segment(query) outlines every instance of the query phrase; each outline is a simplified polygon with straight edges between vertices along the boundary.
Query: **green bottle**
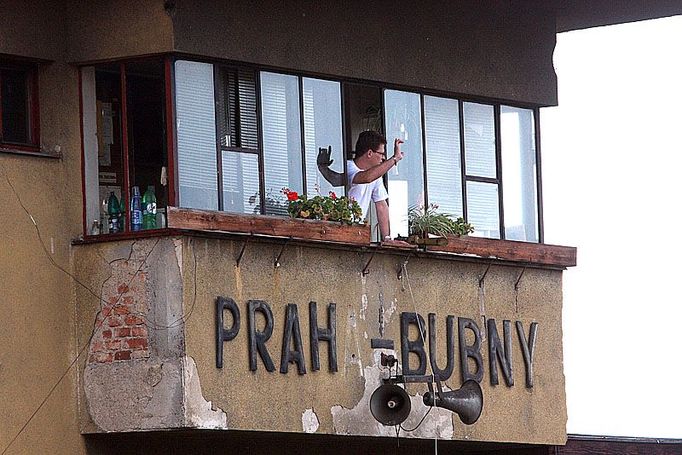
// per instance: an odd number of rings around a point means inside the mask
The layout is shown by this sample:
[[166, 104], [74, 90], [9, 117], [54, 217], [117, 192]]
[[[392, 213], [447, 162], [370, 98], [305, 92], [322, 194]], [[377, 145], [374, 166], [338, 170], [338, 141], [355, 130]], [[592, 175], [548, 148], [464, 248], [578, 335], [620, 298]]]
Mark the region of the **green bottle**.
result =
[[156, 229], [156, 216], [157, 210], [156, 205], [155, 188], [153, 185], [149, 185], [142, 198], [143, 220], [143, 229]]
[[112, 191], [109, 196], [107, 205], [109, 226], [109, 233], [116, 233], [120, 232], [121, 208], [118, 200], [114, 192]]

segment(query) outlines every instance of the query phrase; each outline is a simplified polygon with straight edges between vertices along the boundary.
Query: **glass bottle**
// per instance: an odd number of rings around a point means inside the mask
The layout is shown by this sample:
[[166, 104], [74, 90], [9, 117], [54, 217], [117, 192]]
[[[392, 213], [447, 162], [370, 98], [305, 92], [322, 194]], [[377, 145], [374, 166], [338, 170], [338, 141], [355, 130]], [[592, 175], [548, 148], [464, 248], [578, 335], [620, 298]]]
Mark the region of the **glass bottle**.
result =
[[138, 231], [142, 229], [142, 202], [139, 187], [134, 185], [132, 189], [132, 194], [130, 204], [131, 228], [132, 231]]
[[109, 226], [109, 233], [116, 233], [120, 232], [120, 228], [121, 212], [119, 203], [118, 199], [113, 191], [109, 195], [107, 206]]
[[142, 198], [143, 218], [143, 229], [154, 229], [157, 227], [156, 222], [156, 217], [157, 209], [156, 205], [155, 188], [153, 185], [149, 185]]

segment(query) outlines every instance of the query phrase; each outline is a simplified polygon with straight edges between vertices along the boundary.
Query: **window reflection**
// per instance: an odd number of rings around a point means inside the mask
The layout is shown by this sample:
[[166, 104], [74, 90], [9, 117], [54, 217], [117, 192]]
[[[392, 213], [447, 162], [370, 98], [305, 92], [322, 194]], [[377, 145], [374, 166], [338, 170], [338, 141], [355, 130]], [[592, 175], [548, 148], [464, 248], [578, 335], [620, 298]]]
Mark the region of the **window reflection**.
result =
[[499, 209], [498, 188], [497, 184], [469, 181], [467, 184], [467, 198], [468, 220], [475, 228], [474, 236], [478, 236], [492, 238], [500, 238], [499, 219]]
[[341, 100], [340, 83], [331, 81], [307, 78], [303, 78], [303, 102], [306, 179], [307, 193], [311, 197], [319, 194], [325, 196], [332, 190], [340, 195], [344, 192], [343, 186], [335, 187], [318, 171], [317, 159], [319, 148], [331, 148], [330, 159], [334, 161], [329, 167], [333, 172], [344, 173], [341, 110]]
[[464, 122], [466, 174], [472, 176], [495, 178], [497, 177], [495, 152], [495, 137], [494, 110], [493, 106], [474, 103], [463, 103]]
[[252, 214], [260, 214], [259, 172], [258, 157], [256, 154], [222, 151], [222, 158], [223, 184], [223, 206], [225, 211], [232, 212]]
[[402, 149], [405, 155], [402, 161], [388, 173], [388, 183], [391, 229], [391, 235], [407, 235], [407, 213], [410, 207], [416, 207], [424, 204], [424, 186], [421, 113], [420, 95], [413, 93], [391, 90], [386, 90], [384, 95], [385, 99], [386, 122], [387, 156], [393, 156], [393, 139], [398, 138], [403, 139]]
[[424, 96], [424, 125], [425, 129], [428, 194], [429, 203], [434, 203], [438, 205], [441, 212], [450, 214], [454, 216], [463, 216], [461, 177], [460, 136], [459, 123], [459, 107], [458, 100], [428, 96]]
[[536, 160], [534, 123], [533, 111], [525, 109], [501, 106], [501, 137], [504, 191], [503, 196], [505, 223], [505, 239], [537, 242], [539, 238], [538, 232]]
[[266, 204], [264, 210], [265, 214], [287, 215], [286, 202], [281, 192], [281, 188], [288, 188], [299, 193], [303, 193], [301, 141], [299, 99], [298, 78], [294, 76], [261, 72], [261, 83], [262, 122]]
[[184, 61], [177, 61], [175, 65], [176, 114], [179, 193], [179, 203], [181, 207], [187, 207], [214, 210], [218, 210], [215, 110], [213, 75], [213, 65], [203, 63]]

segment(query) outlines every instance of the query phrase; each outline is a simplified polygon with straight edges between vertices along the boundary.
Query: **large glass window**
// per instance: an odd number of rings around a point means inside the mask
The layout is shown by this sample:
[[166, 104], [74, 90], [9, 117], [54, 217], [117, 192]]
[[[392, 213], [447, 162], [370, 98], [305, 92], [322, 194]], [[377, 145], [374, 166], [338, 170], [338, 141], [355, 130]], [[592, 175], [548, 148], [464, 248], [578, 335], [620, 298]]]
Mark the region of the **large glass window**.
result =
[[261, 94], [264, 168], [265, 172], [265, 186], [266, 202], [264, 214], [286, 215], [286, 205], [281, 194], [282, 188], [287, 188], [300, 193], [304, 192], [303, 184], [302, 153], [299, 93], [299, 81], [297, 76], [261, 72]]
[[262, 204], [260, 186], [259, 139], [257, 86], [256, 73], [253, 69], [220, 66], [217, 70], [218, 78], [216, 89], [218, 96], [216, 104], [217, 108], [220, 149], [220, 177], [222, 189], [219, 202], [221, 209], [230, 212], [258, 214]]
[[[410, 208], [436, 204], [441, 212], [463, 217], [475, 227], [477, 236], [530, 241], [541, 241], [538, 201], [534, 110], [384, 88], [378, 85], [341, 82], [259, 70], [255, 67], [176, 61], [175, 66], [175, 98], [177, 153], [176, 173], [179, 205], [185, 207], [271, 215], [286, 215], [287, 203], [281, 189], [286, 188], [312, 196], [344, 191], [345, 159], [353, 157], [349, 148], [363, 129], [384, 130], [387, 140], [387, 156], [391, 157], [394, 138], [403, 140], [404, 159], [384, 177], [388, 191], [392, 235], [407, 235], [407, 215]], [[328, 158], [319, 151], [323, 149], [330, 152]]]
[[[165, 80], [164, 61], [157, 58], [143, 61], [105, 64], [81, 68], [84, 160], [85, 173], [84, 178], [86, 209], [85, 230], [90, 235], [112, 234], [161, 228], [165, 227], [165, 209], [169, 201], [168, 168], [168, 149], [166, 139]], [[192, 182], [192, 178], [186, 177], [186, 182]]]
[[500, 124], [501, 132], [501, 147], [503, 168], [505, 239], [539, 242], [537, 179], [534, 115], [532, 110], [505, 106], [501, 106]]
[[35, 91], [35, 70], [0, 60], [0, 144], [7, 144], [33, 146], [38, 146], [37, 119], [37, 97]]
[[177, 165], [179, 196], [178, 204], [182, 207], [187, 207], [214, 210], [218, 210], [218, 179], [216, 149], [216, 130], [213, 67], [211, 64], [185, 61], [176, 61], [175, 66], [176, 81], [175, 86], [176, 120], [177, 150], [178, 161]]
[[343, 155], [343, 130], [341, 116], [341, 91], [339, 82], [308, 78], [303, 78], [303, 100], [306, 174], [306, 190], [309, 195], [328, 195], [330, 191], [342, 194], [343, 188], [331, 182], [320, 173], [317, 164], [317, 157], [320, 148], [331, 149], [330, 159], [333, 163], [328, 167], [331, 171], [342, 174], [344, 170]]
[[440, 211], [457, 217], [463, 215], [461, 172], [461, 155], [459, 117], [459, 104], [457, 100], [430, 96], [424, 96], [424, 115], [427, 177], [429, 202], [438, 205]]
[[385, 98], [387, 150], [388, 158], [393, 154], [393, 142], [396, 137], [404, 141], [400, 149], [404, 152], [404, 159], [388, 173], [388, 184], [391, 231], [393, 235], [408, 235], [407, 215], [409, 208], [423, 206], [425, 202], [424, 186], [423, 153], [421, 103], [419, 94], [392, 90], [385, 90]]

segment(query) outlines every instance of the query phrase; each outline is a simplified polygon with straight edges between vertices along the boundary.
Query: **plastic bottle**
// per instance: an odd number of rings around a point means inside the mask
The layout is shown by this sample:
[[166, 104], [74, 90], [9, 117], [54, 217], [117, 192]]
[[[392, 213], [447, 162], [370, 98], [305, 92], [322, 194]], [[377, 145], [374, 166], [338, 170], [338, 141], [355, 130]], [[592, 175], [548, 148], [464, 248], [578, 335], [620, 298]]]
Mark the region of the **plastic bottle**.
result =
[[157, 207], [156, 206], [155, 187], [153, 185], [149, 185], [142, 198], [143, 218], [143, 229], [154, 229], [157, 227], [156, 220]]
[[109, 195], [107, 206], [109, 226], [109, 233], [116, 233], [120, 232], [120, 226], [121, 212], [119, 203], [118, 199], [113, 191]]
[[132, 231], [138, 231], [142, 229], [142, 202], [139, 187], [134, 185], [132, 189], [132, 194], [130, 204], [131, 228]]

